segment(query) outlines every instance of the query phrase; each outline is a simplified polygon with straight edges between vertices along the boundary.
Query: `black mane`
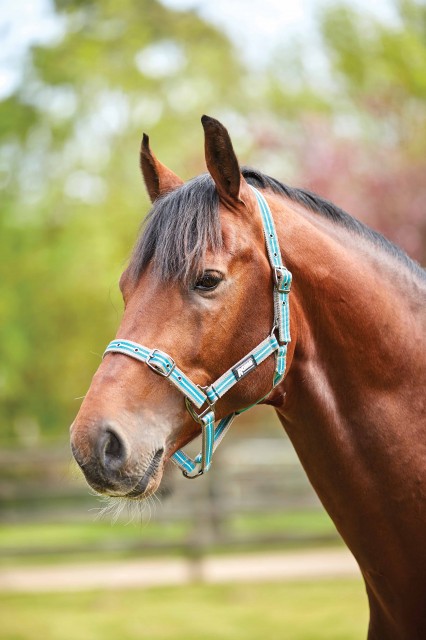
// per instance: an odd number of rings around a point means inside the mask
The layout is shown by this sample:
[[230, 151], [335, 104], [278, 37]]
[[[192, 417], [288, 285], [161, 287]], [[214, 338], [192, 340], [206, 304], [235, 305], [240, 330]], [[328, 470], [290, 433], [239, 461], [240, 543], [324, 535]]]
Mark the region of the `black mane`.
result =
[[[219, 213], [219, 199], [213, 180], [209, 174], [202, 174], [186, 183], [177, 189], [156, 200], [146, 219], [144, 228], [136, 244], [130, 263], [130, 272], [136, 279], [153, 258], [156, 272], [162, 280], [181, 279], [188, 282], [201, 272], [207, 247], [218, 251], [222, 246], [222, 240]], [[249, 167], [242, 167], [242, 173], [249, 184], [260, 189], [269, 189], [278, 194], [282, 195], [360, 236], [392, 256], [420, 277], [425, 278], [426, 272], [401, 249], [380, 234], [359, 221], [332, 203], [306, 190], [287, 186], [277, 180]]]

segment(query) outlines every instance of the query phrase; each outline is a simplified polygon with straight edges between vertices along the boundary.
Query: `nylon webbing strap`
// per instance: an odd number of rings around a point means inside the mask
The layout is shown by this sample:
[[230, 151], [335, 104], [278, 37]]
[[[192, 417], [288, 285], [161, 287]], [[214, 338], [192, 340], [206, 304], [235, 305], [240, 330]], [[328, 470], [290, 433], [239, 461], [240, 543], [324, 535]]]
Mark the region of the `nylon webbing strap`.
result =
[[272, 335], [267, 337], [265, 340], [242, 359], [205, 390], [207, 396], [211, 404], [216, 402], [240, 380], [249, 373], [268, 357], [277, 350], [279, 346], [276, 337]]
[[[124, 354], [140, 361], [148, 366], [156, 373], [166, 378], [185, 395], [187, 408], [194, 419], [201, 425], [202, 439], [202, 450], [193, 460], [182, 450], [178, 450], [171, 456], [171, 460], [180, 467], [186, 477], [195, 478], [210, 469], [213, 454], [225, 435], [236, 415], [246, 410], [250, 407], [231, 414], [221, 419], [215, 429], [215, 416], [214, 409], [215, 403], [227, 393], [230, 389], [271, 355], [275, 352], [275, 369], [273, 383], [273, 388], [284, 378], [286, 366], [287, 345], [290, 339], [289, 295], [292, 277], [290, 272], [283, 265], [273, 218], [266, 200], [258, 190], [252, 187], [258, 202], [263, 224], [267, 252], [273, 273], [274, 325], [271, 334], [256, 347], [208, 387], [202, 387], [192, 382], [186, 374], [176, 366], [175, 361], [166, 353], [158, 349], [151, 349], [135, 342], [123, 339], [112, 340], [106, 349], [104, 355], [111, 352]], [[264, 400], [266, 396], [258, 400], [255, 405]], [[194, 409], [200, 409], [207, 407], [199, 413]], [[274, 333], [278, 330], [278, 339]]]
[[150, 349], [133, 341], [123, 340], [115, 340], [110, 343], [105, 351], [105, 354], [109, 352], [123, 353], [143, 362], [156, 372], [163, 376], [168, 378], [197, 408], [201, 408], [207, 400], [206, 396], [197, 385], [196, 385], [176, 366], [174, 360], [167, 354], [157, 349]]
[[171, 456], [171, 460], [179, 467], [183, 470], [185, 477], [192, 478], [197, 477], [206, 471], [210, 468], [213, 455], [216, 449], [221, 442], [236, 416], [235, 412], [231, 414], [224, 419], [220, 420], [216, 428], [214, 428], [214, 413], [212, 420], [204, 421], [205, 417], [212, 415], [212, 411], [203, 418], [202, 429], [202, 452], [192, 459], [181, 449], [177, 451]]
[[291, 287], [292, 275], [282, 263], [282, 259], [274, 222], [270, 211], [269, 206], [264, 197], [257, 189], [251, 187], [256, 196], [262, 218], [265, 239], [267, 251], [273, 274], [274, 284], [274, 307], [275, 319], [278, 329], [280, 343], [286, 343], [290, 342], [290, 318], [288, 310], [288, 297]]

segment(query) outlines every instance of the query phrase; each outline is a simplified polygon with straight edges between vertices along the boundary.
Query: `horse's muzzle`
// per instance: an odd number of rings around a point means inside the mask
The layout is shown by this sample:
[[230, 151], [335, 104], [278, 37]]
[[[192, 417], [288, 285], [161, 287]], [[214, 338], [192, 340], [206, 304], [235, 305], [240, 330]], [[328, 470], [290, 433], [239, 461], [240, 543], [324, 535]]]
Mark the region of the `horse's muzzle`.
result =
[[96, 438], [91, 441], [89, 451], [86, 446], [80, 449], [78, 438], [72, 434], [71, 445], [74, 457], [81, 468], [87, 481], [97, 492], [111, 496], [137, 498], [152, 493], [158, 486], [163, 464], [164, 446], [149, 453], [132, 449], [131, 445], [125, 436], [118, 428], [111, 425], [102, 425], [97, 430], [91, 429], [92, 434], [97, 431]]

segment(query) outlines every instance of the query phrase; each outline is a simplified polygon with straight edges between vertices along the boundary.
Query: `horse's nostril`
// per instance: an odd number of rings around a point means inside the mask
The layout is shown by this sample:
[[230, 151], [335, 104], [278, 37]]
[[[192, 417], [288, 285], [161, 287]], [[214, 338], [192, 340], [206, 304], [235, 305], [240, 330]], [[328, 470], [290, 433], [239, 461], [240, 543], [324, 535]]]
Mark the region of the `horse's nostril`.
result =
[[123, 450], [122, 444], [119, 438], [113, 432], [109, 432], [107, 441], [104, 450], [106, 458], [121, 458]]
[[127, 451], [123, 440], [118, 432], [110, 428], [108, 428], [101, 437], [99, 443], [99, 450], [101, 463], [105, 470], [111, 469], [112, 470], [117, 470], [123, 466], [127, 458]]

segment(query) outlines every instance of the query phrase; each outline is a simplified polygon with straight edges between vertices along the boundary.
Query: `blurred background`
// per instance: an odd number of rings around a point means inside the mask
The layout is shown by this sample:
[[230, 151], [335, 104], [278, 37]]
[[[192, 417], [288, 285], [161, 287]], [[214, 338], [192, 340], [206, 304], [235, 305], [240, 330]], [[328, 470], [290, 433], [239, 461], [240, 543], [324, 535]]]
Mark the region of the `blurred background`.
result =
[[[199, 638], [201, 624], [204, 638], [275, 638], [286, 625], [286, 638], [365, 638], [367, 611], [362, 585], [351, 569], [319, 581], [308, 573], [303, 582], [281, 579], [275, 568], [298, 557], [303, 567], [313, 550], [328, 553], [329, 565], [341, 548], [339, 537], [311, 489], [291, 447], [272, 411], [259, 407], [238, 419], [218, 453], [211, 473], [193, 484], [171, 470], [161, 497], [135, 512], [119, 512], [91, 494], [71, 460], [67, 432], [108, 341], [113, 337], [123, 308], [117, 284], [149, 206], [137, 163], [142, 131], [149, 133], [154, 153], [185, 180], [205, 170], [201, 116], [204, 112], [221, 120], [229, 130], [239, 159], [287, 183], [316, 191], [392, 239], [423, 265], [426, 260], [426, 4], [418, 0], [353, 0], [349, 3], [326, 0], [215, 0], [84, 0], [17, 0], [0, 5], [0, 584], [2, 608], [1, 639]], [[248, 570], [244, 582], [231, 572], [226, 580], [209, 579], [208, 560], [235, 559]], [[253, 557], [260, 567], [267, 551], [271, 569], [256, 583], [248, 568]], [[107, 564], [122, 572], [122, 590], [106, 578]], [[178, 579], [166, 573], [181, 560], [186, 572]], [[131, 592], [131, 566], [140, 567]], [[149, 566], [160, 586], [153, 587]]]

